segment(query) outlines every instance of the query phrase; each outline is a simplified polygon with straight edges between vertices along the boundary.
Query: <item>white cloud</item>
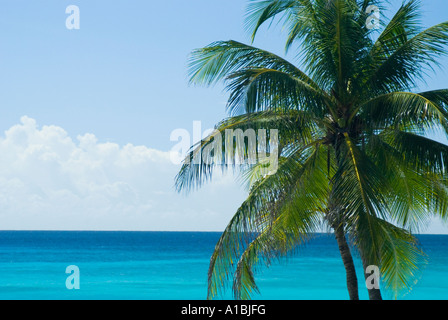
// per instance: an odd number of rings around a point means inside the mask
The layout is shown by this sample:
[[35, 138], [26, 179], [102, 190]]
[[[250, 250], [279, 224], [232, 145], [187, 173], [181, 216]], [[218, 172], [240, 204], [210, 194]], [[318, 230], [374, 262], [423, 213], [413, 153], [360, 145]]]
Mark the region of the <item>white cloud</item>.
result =
[[[95, 135], [89, 133], [73, 138], [62, 128], [54, 125], [39, 127], [34, 119], [25, 116], [21, 118], [20, 123], [8, 129], [0, 139], [0, 230], [155, 230], [178, 231], [219, 231], [224, 229], [233, 214], [247, 195], [231, 176], [222, 177], [187, 196], [176, 193], [174, 189], [174, 178], [180, 167], [171, 162], [169, 152], [164, 152], [146, 147], [129, 144], [123, 146], [108, 142], [99, 142]], [[448, 227], [435, 219], [424, 233], [448, 233]]]
[[243, 199], [245, 194], [230, 177], [221, 178], [217, 184], [211, 184], [187, 197], [176, 193], [174, 189], [174, 178], [180, 167], [171, 163], [169, 153], [130, 144], [123, 146], [113, 143], [102, 143], [92, 134], [85, 134], [74, 139], [64, 130], [57, 126], [38, 126], [35, 120], [25, 116], [20, 123], [10, 128], [0, 140], [0, 229], [55, 230], [222, 230]]

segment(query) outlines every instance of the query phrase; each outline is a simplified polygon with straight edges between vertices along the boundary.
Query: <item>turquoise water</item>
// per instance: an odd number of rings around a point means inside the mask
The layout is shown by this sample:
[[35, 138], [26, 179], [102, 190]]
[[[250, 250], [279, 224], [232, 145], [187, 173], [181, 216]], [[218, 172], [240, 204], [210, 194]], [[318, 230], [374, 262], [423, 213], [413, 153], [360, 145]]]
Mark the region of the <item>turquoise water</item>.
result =
[[[0, 299], [128, 299], [169, 300], [201, 300], [206, 298], [207, 272], [210, 255], [220, 234], [216, 233], [122, 232], [36, 232], [0, 231]], [[284, 263], [276, 264], [256, 276], [261, 293], [253, 298], [270, 300], [285, 299], [347, 299], [344, 269], [334, 239], [329, 235], [319, 235], [295, 256]], [[429, 263], [423, 271], [420, 280], [411, 293], [400, 299], [448, 299], [448, 236], [430, 235], [423, 235], [418, 237], [429, 258]], [[64, 273], [68, 265], [77, 265], [80, 271], [80, 290], [67, 290], [66, 279], [71, 275]], [[360, 280], [360, 295], [362, 299], [368, 298], [363, 284]], [[221, 298], [231, 298], [229, 294]]]

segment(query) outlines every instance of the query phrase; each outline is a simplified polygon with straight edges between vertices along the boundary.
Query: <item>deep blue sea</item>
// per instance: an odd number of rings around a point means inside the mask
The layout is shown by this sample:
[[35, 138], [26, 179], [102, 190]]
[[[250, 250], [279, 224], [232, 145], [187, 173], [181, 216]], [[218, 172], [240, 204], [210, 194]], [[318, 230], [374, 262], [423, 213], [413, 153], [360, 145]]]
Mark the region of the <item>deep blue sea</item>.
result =
[[[88, 299], [114, 300], [118, 299], [173, 300], [202, 300], [206, 298], [208, 265], [210, 256], [221, 233], [171, 232], [54, 232], [28, 231], [0, 231], [0, 299]], [[347, 299], [344, 270], [335, 241], [331, 235], [320, 234], [295, 255], [283, 263], [276, 263], [256, 276], [261, 293], [253, 298], [270, 300]], [[420, 279], [411, 292], [400, 299], [448, 299], [448, 235], [420, 235], [419, 239], [423, 248], [428, 255], [429, 263], [422, 272]], [[79, 289], [67, 290], [66, 279], [72, 275], [66, 273], [66, 267], [75, 264], [79, 269]], [[367, 299], [364, 282], [360, 280], [360, 298]], [[221, 298], [231, 299], [230, 293]]]

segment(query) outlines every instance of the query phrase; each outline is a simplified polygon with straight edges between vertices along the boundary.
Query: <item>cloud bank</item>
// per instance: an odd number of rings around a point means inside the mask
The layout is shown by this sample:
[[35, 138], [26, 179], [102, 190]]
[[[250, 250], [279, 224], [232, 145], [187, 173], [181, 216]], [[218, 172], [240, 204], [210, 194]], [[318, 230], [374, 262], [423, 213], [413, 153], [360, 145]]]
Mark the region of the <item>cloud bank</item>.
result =
[[[12, 126], [0, 138], [0, 230], [121, 230], [154, 231], [222, 231], [247, 194], [234, 180], [231, 176], [219, 177], [209, 184], [187, 196], [176, 193], [174, 189], [174, 178], [181, 166], [172, 163], [169, 152], [164, 152], [146, 147], [129, 144], [123, 146], [108, 142], [99, 142], [95, 135], [89, 133], [72, 138], [63, 128], [53, 125], [39, 127], [35, 119], [24, 116], [17, 125]], [[424, 232], [429, 233], [448, 233], [448, 227], [435, 219]]]
[[231, 177], [223, 177], [188, 196], [177, 194], [174, 189], [174, 178], [180, 167], [170, 162], [170, 154], [143, 146], [126, 145], [122, 146], [108, 142], [99, 142], [95, 135], [89, 133], [73, 138], [62, 128], [54, 125], [39, 127], [35, 120], [24, 116], [19, 123], [8, 129], [0, 139], [0, 229], [5, 230], [151, 230], [174, 231], [218, 231], [223, 229], [246, 195]]

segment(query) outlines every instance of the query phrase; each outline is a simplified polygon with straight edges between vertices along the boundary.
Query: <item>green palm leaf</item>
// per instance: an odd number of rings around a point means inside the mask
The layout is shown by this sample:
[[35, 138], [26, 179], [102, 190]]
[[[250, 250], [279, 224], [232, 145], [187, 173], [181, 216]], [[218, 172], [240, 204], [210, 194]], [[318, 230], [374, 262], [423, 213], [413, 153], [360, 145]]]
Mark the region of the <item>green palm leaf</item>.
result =
[[[254, 38], [264, 24], [279, 22], [288, 30], [286, 50], [296, 50], [300, 68], [277, 55], [236, 41], [219, 41], [192, 53], [189, 72], [191, 83], [211, 85], [223, 80], [230, 94], [228, 102], [229, 117], [217, 125], [215, 133], [193, 146], [176, 178], [176, 187], [179, 191], [193, 189], [211, 178], [216, 168], [233, 168], [249, 189], [249, 196], [232, 218], [216, 246], [210, 262], [208, 298], [216, 297], [233, 277], [233, 294], [238, 299], [249, 299], [258, 289], [254, 276], [264, 267], [294, 251], [299, 245], [310, 239], [319, 226], [325, 225], [334, 230], [347, 276], [347, 288], [352, 299], [358, 299], [356, 271], [346, 238], [353, 239], [353, 249], [359, 253], [364, 264], [377, 265], [381, 270], [383, 284], [396, 295], [410, 290], [417, 278], [425, 257], [411, 233], [420, 230], [432, 216], [448, 219], [448, 146], [424, 137], [428, 132], [440, 128], [448, 137], [448, 89], [414, 92], [416, 84], [438, 65], [437, 59], [446, 53], [448, 42], [448, 21], [424, 30], [419, 20], [421, 1], [406, 0], [388, 23], [382, 23], [383, 29], [374, 41], [375, 32], [366, 27], [367, 7], [373, 3], [383, 9], [384, 0], [250, 0], [246, 17], [246, 28]], [[252, 151], [249, 145], [228, 145], [218, 138], [228, 130], [266, 131], [271, 129], [278, 133], [278, 143], [271, 141], [256, 147], [278, 157], [278, 171], [266, 175], [267, 162], [262, 160], [255, 163], [221, 162], [227, 152], [249, 159]], [[378, 291], [369, 290], [370, 299], [379, 299]]]

